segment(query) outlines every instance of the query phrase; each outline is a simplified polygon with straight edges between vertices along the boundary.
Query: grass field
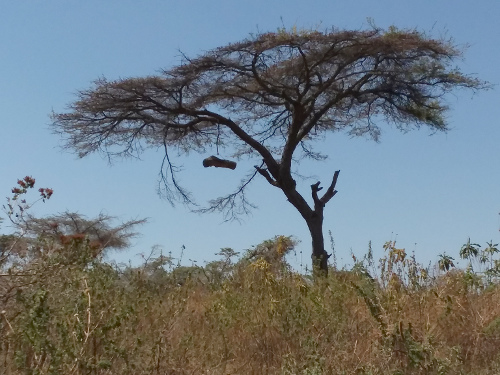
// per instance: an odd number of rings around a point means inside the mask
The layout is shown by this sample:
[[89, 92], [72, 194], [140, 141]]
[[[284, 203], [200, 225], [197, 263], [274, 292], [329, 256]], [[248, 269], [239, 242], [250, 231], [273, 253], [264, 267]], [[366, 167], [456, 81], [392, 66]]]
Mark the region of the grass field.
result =
[[0, 281], [0, 374], [434, 374], [500, 374], [500, 290], [494, 277], [468, 269], [458, 270], [441, 262], [433, 269], [424, 268], [391, 241], [385, 245], [386, 256], [375, 263], [370, 252], [351, 269], [331, 269], [327, 278], [318, 280], [292, 271], [284, 260], [295, 244], [291, 238], [279, 236], [262, 244], [238, 258], [232, 249], [221, 249], [220, 260], [201, 267], [176, 266], [168, 256], [152, 256], [139, 267], [116, 267], [92, 256], [92, 247], [84, 238], [76, 237], [63, 247], [41, 246], [37, 257], [3, 259]]

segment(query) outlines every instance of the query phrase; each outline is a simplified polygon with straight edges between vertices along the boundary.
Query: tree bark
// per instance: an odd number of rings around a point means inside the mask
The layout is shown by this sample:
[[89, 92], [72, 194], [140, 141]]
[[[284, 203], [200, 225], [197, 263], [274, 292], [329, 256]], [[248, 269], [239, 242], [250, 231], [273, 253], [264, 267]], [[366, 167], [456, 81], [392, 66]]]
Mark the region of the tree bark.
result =
[[314, 209], [309, 217], [305, 217], [312, 239], [312, 250], [313, 272], [314, 276], [328, 276], [328, 259], [330, 256], [326, 251], [324, 247], [323, 226], [323, 214], [325, 205], [336, 195], [337, 191], [335, 189], [340, 170], [336, 170], [334, 174], [332, 182], [324, 194], [321, 198], [318, 196], [318, 192], [323, 188], [319, 186], [320, 182], [311, 185], [311, 191], [314, 204]]
[[236, 168], [237, 164], [236, 162], [230, 160], [222, 159], [219, 158], [215, 156], [211, 156], [209, 157], [204, 159], [203, 161], [203, 165], [205, 168], [210, 167], [222, 168], [226, 168], [234, 170]]
[[295, 182], [289, 174], [277, 181], [273, 181], [266, 170], [259, 171], [259, 167], [257, 170], [273, 185], [278, 187], [284, 192], [287, 197], [289, 202], [297, 209], [308, 225], [312, 241], [312, 252], [313, 276], [316, 277], [328, 276], [328, 259], [330, 256], [326, 251], [324, 245], [323, 227], [324, 209], [325, 205], [336, 195], [337, 191], [335, 188], [340, 171], [335, 171], [332, 182], [322, 197], [318, 197], [318, 193], [322, 188], [319, 181], [311, 186], [311, 191], [314, 204], [314, 210], [310, 207], [300, 193], [297, 192]]
[[327, 252], [324, 247], [323, 224], [323, 216], [321, 211], [321, 215], [317, 215], [315, 212], [312, 217], [308, 220], [306, 220], [311, 236], [312, 242], [312, 255], [313, 273], [314, 277], [321, 276], [328, 276], [328, 259], [330, 256]]

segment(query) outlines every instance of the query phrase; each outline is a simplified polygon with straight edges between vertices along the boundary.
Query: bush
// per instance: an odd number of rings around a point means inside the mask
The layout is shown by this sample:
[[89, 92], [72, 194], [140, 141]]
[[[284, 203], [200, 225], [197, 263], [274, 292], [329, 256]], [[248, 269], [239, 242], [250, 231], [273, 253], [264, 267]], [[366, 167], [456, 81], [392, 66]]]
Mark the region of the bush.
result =
[[[6, 374], [352, 374], [497, 374], [500, 367], [499, 348], [500, 289], [494, 285], [485, 290], [470, 289], [465, 271], [454, 270], [435, 277], [423, 276], [424, 269], [411, 261], [401, 264], [406, 258], [392, 245], [387, 247], [388, 255], [381, 275], [370, 275], [365, 261], [357, 262], [352, 270], [331, 270], [329, 278], [312, 283], [308, 277], [291, 271], [282, 256], [268, 256], [288, 242], [285, 237], [276, 237], [247, 252], [238, 262], [233, 262], [234, 251], [225, 248], [220, 254], [222, 259], [202, 267], [174, 267], [169, 257], [149, 258], [142, 266], [120, 269], [89, 255], [92, 249], [87, 240], [74, 240], [66, 252], [53, 252], [0, 277], [2, 308], [0, 320], [0, 364]], [[254, 249], [268, 249], [262, 255]]]

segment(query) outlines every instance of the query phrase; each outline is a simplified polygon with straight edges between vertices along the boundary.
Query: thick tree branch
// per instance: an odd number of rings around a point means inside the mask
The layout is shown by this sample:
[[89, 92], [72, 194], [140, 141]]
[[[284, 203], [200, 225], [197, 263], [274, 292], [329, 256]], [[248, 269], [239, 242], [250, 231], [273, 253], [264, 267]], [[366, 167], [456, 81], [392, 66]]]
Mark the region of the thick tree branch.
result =
[[323, 196], [320, 200], [323, 205], [326, 205], [331, 198], [337, 193], [337, 189], [336, 191], [335, 188], [340, 171], [341, 170], [337, 170], [334, 174], [333, 179], [331, 184]]
[[320, 207], [322, 208], [324, 206], [318, 196], [318, 192], [323, 189], [323, 188], [319, 186], [320, 184], [320, 182], [319, 181], [314, 184], [311, 185], [311, 188], [312, 196], [315, 208]]
[[337, 191], [335, 188], [340, 171], [341, 170], [337, 170], [334, 174], [333, 179], [331, 184], [323, 196], [320, 199], [317, 193], [323, 189], [320, 185], [319, 181], [311, 185], [311, 189], [313, 201], [314, 201], [315, 211], [322, 210], [325, 205], [329, 202], [334, 195], [336, 195]]
[[272, 178], [267, 170], [255, 165], [254, 167], [256, 168], [257, 172], [261, 174], [270, 184], [276, 187], [279, 187], [279, 185], [277, 181]]

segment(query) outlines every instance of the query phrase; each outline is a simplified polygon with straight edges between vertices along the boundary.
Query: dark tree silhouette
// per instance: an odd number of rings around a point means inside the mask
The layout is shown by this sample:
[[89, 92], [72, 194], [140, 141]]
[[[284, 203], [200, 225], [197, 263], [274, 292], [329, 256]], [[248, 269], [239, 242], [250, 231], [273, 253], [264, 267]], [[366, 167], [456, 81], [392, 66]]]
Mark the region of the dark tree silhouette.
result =
[[168, 152], [173, 149], [180, 155], [194, 151], [206, 155], [209, 149], [222, 147], [231, 151], [232, 159], [259, 158], [258, 164], [233, 193], [214, 200], [201, 212], [222, 211], [228, 220], [247, 211], [252, 207], [245, 197], [245, 189], [253, 178], [260, 174], [271, 186], [280, 189], [305, 220], [312, 236], [312, 257], [317, 269], [327, 272], [328, 265], [322, 229], [324, 207], [336, 193], [337, 171], [325, 193], [320, 196], [320, 182], [311, 185], [312, 204], [297, 191], [291, 165], [302, 157], [320, 159], [325, 156], [313, 151], [312, 144], [327, 132], [345, 132], [352, 136], [367, 136], [377, 140], [380, 134], [379, 123], [389, 123], [401, 131], [427, 126], [434, 131], [446, 131], [444, 95], [456, 88], [482, 89], [487, 84], [465, 74], [450, 64], [461, 55], [461, 50], [450, 41], [433, 39], [415, 30], [383, 29], [374, 27], [366, 31], [329, 30], [325, 32], [311, 31], [281, 31], [256, 35], [248, 39], [209, 51], [194, 59], [184, 57], [182, 64], [153, 76], [115, 80], [98, 79], [90, 89], [79, 92], [77, 100], [70, 105], [67, 113], [53, 113], [53, 130], [65, 137], [66, 147], [78, 153], [80, 157], [100, 151], [111, 157], [135, 156], [147, 147], [163, 148], [165, 155], [160, 171], [167, 199], [193, 205], [191, 194], [181, 186], [176, 178], [177, 169]]

